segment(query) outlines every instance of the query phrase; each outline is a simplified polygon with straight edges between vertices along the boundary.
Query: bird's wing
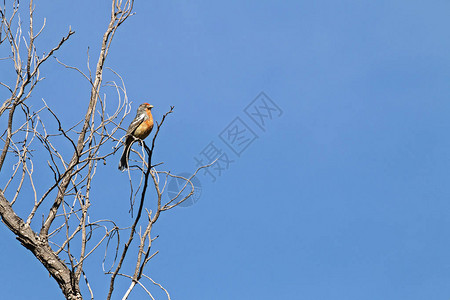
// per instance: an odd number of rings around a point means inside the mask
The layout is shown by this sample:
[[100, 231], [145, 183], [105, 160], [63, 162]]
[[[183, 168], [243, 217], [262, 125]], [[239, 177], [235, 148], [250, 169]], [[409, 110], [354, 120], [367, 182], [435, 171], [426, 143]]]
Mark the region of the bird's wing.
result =
[[136, 118], [132, 121], [127, 130], [127, 135], [132, 135], [133, 133], [139, 125], [143, 122], [145, 118], [145, 114], [141, 114], [141, 115], [134, 117]]

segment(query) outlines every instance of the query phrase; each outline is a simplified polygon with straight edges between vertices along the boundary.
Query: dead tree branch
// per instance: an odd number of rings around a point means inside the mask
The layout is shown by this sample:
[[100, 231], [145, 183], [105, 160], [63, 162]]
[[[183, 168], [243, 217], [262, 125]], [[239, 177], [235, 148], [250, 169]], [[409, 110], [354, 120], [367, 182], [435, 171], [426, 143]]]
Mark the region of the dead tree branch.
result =
[[[137, 199], [139, 205], [135, 216], [127, 227], [119, 228], [117, 220], [91, 220], [90, 209], [96, 202], [92, 198], [98, 168], [115, 154], [122, 140], [124, 130], [121, 126], [131, 109], [124, 81], [120, 75], [104, 65], [117, 29], [133, 14], [134, 0], [112, 0], [110, 20], [102, 37], [100, 51], [95, 69], [91, 71], [89, 50], [87, 56], [87, 71], [67, 64], [55, 57], [57, 63], [69, 71], [75, 71], [89, 82], [89, 93], [84, 114], [80, 114], [79, 121], [72, 125], [67, 125], [64, 116], [60, 115], [43, 99], [36, 101], [32, 97], [35, 87], [42, 81], [41, 70], [60, 49], [67, 44], [74, 31], [69, 27], [68, 32], [44, 53], [37, 49], [36, 42], [46, 25], [45, 18], [40, 26], [35, 26], [33, 0], [29, 1], [26, 14], [27, 36], [22, 31], [23, 24], [20, 19], [19, 0], [13, 0], [11, 4], [0, 6], [0, 50], [8, 53], [0, 63], [10, 62], [11, 81], [0, 82], [0, 88], [7, 92], [7, 97], [0, 105], [0, 118], [6, 126], [0, 133], [0, 170], [2, 174], [0, 194], [0, 219], [23, 246], [30, 251], [46, 269], [59, 286], [66, 299], [81, 300], [84, 292], [93, 300], [95, 287], [90, 284], [84, 267], [95, 252], [105, 246], [105, 262], [108, 253], [115, 253], [111, 268], [104, 272], [110, 276], [107, 299], [111, 299], [118, 279], [130, 281], [122, 299], [129, 298], [135, 286], [141, 286], [150, 298], [154, 300], [150, 287], [163, 290], [169, 300], [170, 296], [166, 289], [145, 274], [146, 265], [159, 253], [152, 248], [158, 236], [152, 235], [152, 231], [162, 212], [169, 211], [193, 195], [194, 191], [193, 178], [202, 167], [189, 178], [173, 175], [169, 171], [157, 170], [162, 164], [152, 162], [157, 138], [168, 115], [173, 112], [173, 105], [162, 117], [156, 128], [150, 147], [140, 140], [141, 150], [131, 149], [138, 164], [130, 167], [130, 199]], [[179, 194], [165, 202], [163, 196], [168, 178], [182, 179], [186, 182]], [[103, 83], [105, 67], [116, 80]], [[112, 89], [117, 105], [111, 106], [107, 91]], [[24, 213], [15, 207], [28, 204]], [[186, 196], [181, 196], [184, 190], [190, 191]], [[164, 176], [164, 182], [160, 182], [160, 175]], [[126, 239], [121, 238], [121, 234], [126, 234]], [[43, 181], [44, 177], [51, 180]]]

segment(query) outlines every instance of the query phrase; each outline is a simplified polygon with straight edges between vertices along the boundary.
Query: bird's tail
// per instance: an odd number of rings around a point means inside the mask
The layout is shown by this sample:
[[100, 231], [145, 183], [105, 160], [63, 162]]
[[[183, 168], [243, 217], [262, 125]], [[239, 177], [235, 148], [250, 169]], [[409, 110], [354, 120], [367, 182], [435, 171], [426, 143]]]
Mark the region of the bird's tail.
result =
[[118, 169], [121, 171], [128, 169], [128, 161], [130, 149], [131, 143], [128, 143], [128, 140], [125, 144], [124, 148], [119, 164]]

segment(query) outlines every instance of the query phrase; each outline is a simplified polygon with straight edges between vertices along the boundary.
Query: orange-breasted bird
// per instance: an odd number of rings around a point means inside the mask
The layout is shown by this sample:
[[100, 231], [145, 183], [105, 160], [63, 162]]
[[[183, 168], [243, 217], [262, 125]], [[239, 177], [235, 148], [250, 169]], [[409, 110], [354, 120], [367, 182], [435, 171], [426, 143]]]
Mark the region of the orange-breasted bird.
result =
[[151, 110], [154, 106], [147, 103], [143, 103], [138, 107], [136, 116], [129, 126], [126, 133], [126, 138], [124, 148], [119, 164], [119, 170], [123, 171], [123, 170], [128, 168], [128, 160], [131, 147], [136, 138], [142, 140], [146, 138], [149, 135], [153, 128], [154, 123]]

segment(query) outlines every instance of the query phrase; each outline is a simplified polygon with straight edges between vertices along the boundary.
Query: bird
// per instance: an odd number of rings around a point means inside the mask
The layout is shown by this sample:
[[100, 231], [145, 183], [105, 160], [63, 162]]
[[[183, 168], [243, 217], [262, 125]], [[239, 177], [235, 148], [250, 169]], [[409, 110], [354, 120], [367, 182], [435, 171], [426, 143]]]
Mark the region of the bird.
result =
[[135, 117], [129, 126], [126, 133], [125, 137], [125, 142], [123, 152], [119, 164], [118, 169], [122, 171], [128, 168], [128, 160], [131, 147], [134, 142], [138, 139], [143, 140], [149, 135], [153, 128], [154, 123], [153, 118], [151, 110], [154, 106], [147, 103], [143, 103], [138, 107], [137, 112]]

